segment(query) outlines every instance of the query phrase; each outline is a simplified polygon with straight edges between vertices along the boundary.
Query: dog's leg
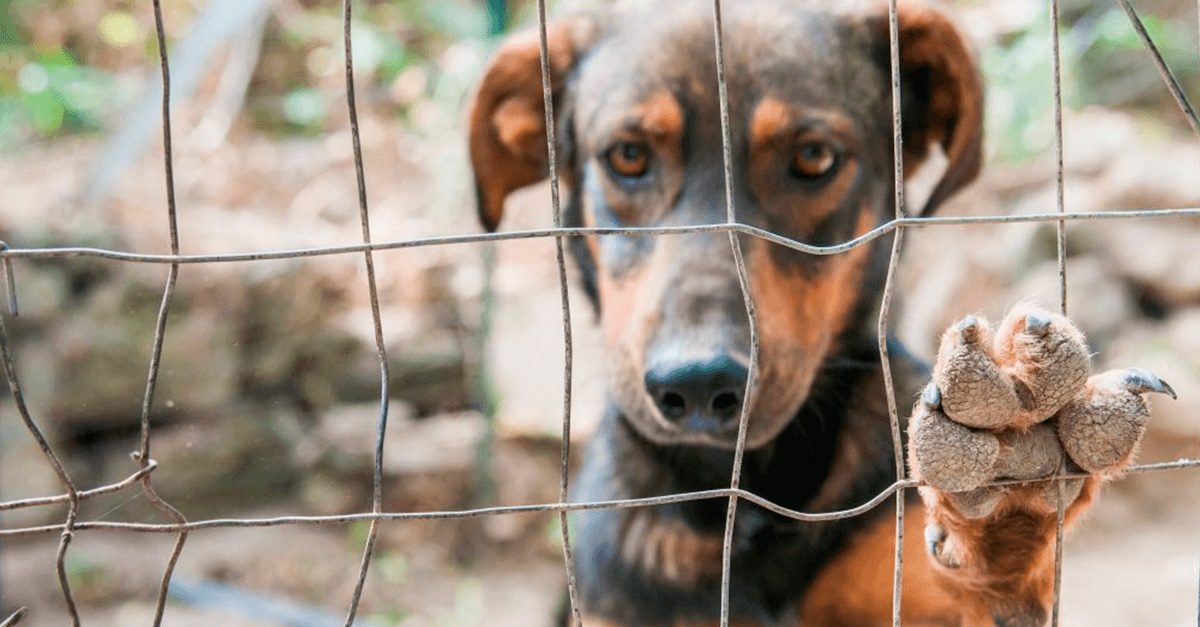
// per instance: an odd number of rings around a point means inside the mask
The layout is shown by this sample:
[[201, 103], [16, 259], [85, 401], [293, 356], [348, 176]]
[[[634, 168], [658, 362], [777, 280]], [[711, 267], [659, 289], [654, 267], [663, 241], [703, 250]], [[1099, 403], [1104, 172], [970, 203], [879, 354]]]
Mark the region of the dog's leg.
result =
[[[1013, 312], [995, 330], [985, 321], [970, 316], [944, 333], [932, 381], [917, 404], [909, 424], [908, 456], [913, 476], [927, 484], [919, 489], [927, 509], [925, 540], [930, 559], [964, 609], [964, 621], [970, 625], [1038, 626], [1046, 623], [1052, 601], [1057, 510], [1060, 485], [1068, 525], [1093, 501], [1100, 484], [1129, 464], [1149, 418], [1148, 392], [1174, 393], [1169, 386], [1150, 373], [1136, 369], [1113, 371], [1089, 377], [1090, 357], [1082, 335], [1068, 318], [1027, 307]], [[992, 481], [1042, 479], [1061, 470], [1090, 472], [1089, 478], [986, 487]]]

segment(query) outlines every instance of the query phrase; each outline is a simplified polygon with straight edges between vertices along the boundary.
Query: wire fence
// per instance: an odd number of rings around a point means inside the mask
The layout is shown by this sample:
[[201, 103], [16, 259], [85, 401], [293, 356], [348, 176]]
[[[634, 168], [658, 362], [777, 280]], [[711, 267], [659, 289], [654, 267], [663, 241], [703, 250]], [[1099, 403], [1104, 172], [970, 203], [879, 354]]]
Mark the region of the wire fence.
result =
[[[560, 200], [545, 0], [536, 0], [551, 196], [554, 228], [373, 242], [358, 124], [353, 71], [352, 0], [342, 0], [342, 16], [346, 93], [356, 177], [363, 244], [224, 254], [179, 254], [171, 138], [170, 72], [160, 0], [152, 0], [162, 80], [162, 123], [167, 220], [171, 254], [158, 255], [85, 247], [19, 248], [0, 241], [0, 261], [3, 265], [10, 316], [19, 315], [13, 260], [86, 257], [133, 263], [168, 265], [169, 269], [157, 316], [140, 415], [138, 451], [131, 453], [138, 469], [119, 482], [81, 490], [44, 434], [25, 402], [4, 316], [0, 316], [0, 358], [19, 417], [65, 489], [64, 494], [0, 502], [0, 511], [67, 504], [67, 515], [61, 524], [0, 529], [0, 538], [60, 533], [55, 569], [66, 608], [74, 625], [80, 625], [81, 617], [68, 580], [65, 558], [76, 532], [98, 530], [175, 534], [176, 539], [159, 583], [153, 625], [161, 625], [173, 571], [191, 532], [212, 528], [369, 523], [356, 582], [346, 612], [345, 625], [353, 625], [381, 523], [415, 520], [446, 520], [519, 513], [556, 512], [560, 515], [564, 564], [573, 623], [581, 624], [567, 514], [574, 511], [645, 507], [712, 499], [728, 499], [723, 541], [720, 625], [729, 625], [729, 591], [733, 529], [740, 500], [797, 521], [814, 522], [842, 519], [864, 514], [890, 498], [895, 498], [895, 546], [892, 603], [893, 626], [901, 625], [904, 493], [921, 485], [906, 476], [899, 415], [888, 355], [888, 321], [899, 258], [907, 229], [954, 225], [1056, 222], [1061, 312], [1067, 314], [1066, 225], [1075, 221], [1200, 217], [1200, 208], [1130, 210], [1107, 212], [1066, 212], [1064, 195], [1061, 67], [1058, 0], [1050, 0], [1053, 71], [1054, 160], [1056, 168], [1056, 211], [1052, 213], [963, 217], [916, 217], [905, 215], [902, 136], [899, 27], [897, 0], [888, 2], [894, 164], [895, 218], [853, 239], [830, 246], [811, 245], [738, 222], [732, 191], [733, 167], [721, 0], [713, 0], [712, 13], [725, 179], [726, 223], [693, 226], [612, 228], [564, 227]], [[893, 238], [878, 324], [879, 348], [896, 465], [896, 481], [864, 503], [846, 510], [812, 513], [788, 509], [739, 487], [749, 411], [743, 403], [729, 488], [629, 499], [594, 502], [568, 502], [572, 389], [572, 325], [564, 247], [569, 237], [622, 235], [639, 236], [718, 232], [728, 235], [751, 328], [750, 369], [745, 398], [755, 398], [758, 342], [755, 312], [739, 236], [752, 236], [810, 255], [838, 255], [890, 234]], [[151, 457], [151, 415], [166, 327], [180, 267], [191, 264], [259, 261], [349, 254], [363, 254], [380, 375], [379, 410], [374, 451], [371, 512], [340, 515], [189, 520], [155, 493], [152, 478], [160, 463]], [[388, 512], [382, 506], [384, 444], [389, 408], [389, 375], [373, 256], [375, 251], [532, 238], [555, 238], [564, 340], [562, 438], [559, 502], [446, 511]], [[85, 499], [136, 488], [173, 523], [114, 522], [78, 519], [80, 505]], [[1200, 119], [1129, 0], [1118, 0], [1191, 128], [1200, 136]], [[1062, 558], [1063, 482], [1088, 476], [1083, 473], [1059, 473], [1048, 479], [1059, 481], [1052, 624], [1058, 625]], [[1132, 466], [1125, 472], [1135, 474], [1200, 468], [1200, 458]], [[16, 626], [29, 612], [21, 607], [0, 622], [0, 627]], [[1002, 480], [990, 486], [1033, 482]]]

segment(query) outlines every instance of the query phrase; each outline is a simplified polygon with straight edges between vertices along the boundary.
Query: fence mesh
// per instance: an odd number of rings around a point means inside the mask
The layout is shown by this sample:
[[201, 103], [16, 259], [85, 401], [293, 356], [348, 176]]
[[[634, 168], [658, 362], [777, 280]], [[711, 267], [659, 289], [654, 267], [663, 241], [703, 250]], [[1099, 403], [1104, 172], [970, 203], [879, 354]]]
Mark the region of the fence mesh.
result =
[[[888, 355], [888, 322], [897, 267], [906, 229], [988, 223], [1055, 222], [1057, 227], [1057, 255], [1061, 313], [1067, 314], [1066, 226], [1073, 221], [1200, 217], [1200, 208], [1126, 210], [1109, 212], [1069, 212], [1065, 211], [1062, 114], [1062, 78], [1058, 0], [1050, 0], [1056, 212], [962, 217], [917, 217], [905, 215], [902, 136], [898, 0], [888, 0], [894, 165], [895, 218], [847, 242], [825, 246], [808, 244], [738, 222], [732, 191], [733, 170], [721, 0], [713, 0], [712, 14], [723, 150], [726, 223], [676, 227], [564, 228], [560, 199], [545, 0], [536, 1], [552, 209], [555, 228], [373, 242], [357, 116], [353, 67], [352, 0], [342, 0], [342, 20], [346, 90], [363, 244], [223, 254], [179, 254], [171, 138], [170, 70], [160, 0], [152, 0], [162, 81], [162, 127], [170, 255], [156, 255], [88, 247], [20, 248], [0, 241], [0, 261], [3, 265], [10, 316], [18, 315], [17, 288], [13, 260], [88, 257], [128, 263], [163, 264], [169, 268], [156, 321], [140, 417], [138, 450], [131, 454], [138, 470], [118, 482], [81, 491], [25, 403], [4, 315], [0, 317], [0, 356], [16, 410], [63, 486], [64, 494], [0, 502], [0, 511], [68, 504], [65, 520], [59, 524], [0, 529], [0, 538], [60, 533], [55, 567], [64, 603], [74, 625], [82, 621], [68, 581], [65, 558], [76, 532], [99, 529], [174, 534], [176, 538], [158, 586], [153, 624], [161, 625], [173, 570], [191, 532], [211, 528], [369, 523], [356, 582], [346, 612], [345, 625], [353, 625], [381, 523], [411, 520], [447, 520], [532, 512], [556, 512], [560, 515], [563, 554], [572, 622], [581, 625], [567, 513], [598, 509], [646, 507], [710, 499], [728, 499], [723, 540], [720, 625], [729, 625], [729, 589], [733, 530], [739, 501], [743, 500], [790, 519], [814, 523], [862, 515], [891, 497], [895, 499], [895, 541], [892, 622], [901, 625], [904, 494], [921, 484], [906, 477], [900, 422]], [[755, 314], [739, 236], [755, 237], [810, 255], [838, 255], [891, 234], [892, 245], [878, 323], [879, 347], [896, 464], [896, 481], [859, 506], [839, 511], [812, 513], [788, 509], [738, 487], [749, 415], [746, 403], [742, 406], [729, 488], [612, 501], [576, 502], [568, 501], [572, 391], [572, 324], [564, 249], [567, 238], [586, 236], [643, 236], [727, 232], [751, 328], [750, 369], [745, 398], [755, 397], [758, 344]], [[363, 254], [380, 375], [379, 406], [373, 465], [372, 511], [340, 515], [190, 520], [155, 493], [152, 478], [160, 463], [151, 457], [151, 415], [168, 317], [181, 265], [258, 261], [349, 254]], [[382, 508], [384, 443], [389, 409], [389, 375], [373, 256], [375, 251], [534, 238], [555, 238], [564, 341], [562, 437], [559, 502], [444, 511], [388, 512]], [[80, 503], [93, 497], [136, 488], [173, 523], [116, 522], [78, 519]], [[1129, 0], [1118, 0], [1191, 128], [1200, 136], [1200, 118]], [[1059, 482], [1052, 624], [1058, 625], [1062, 558], [1063, 482], [1088, 475], [1060, 472], [1047, 480]], [[1200, 459], [1187, 458], [1169, 462], [1133, 465], [1125, 472], [1135, 474], [1200, 468]], [[15, 625], [29, 613], [21, 607], [0, 622], [0, 627]], [[991, 487], [1031, 482], [1006, 480], [991, 482]]]

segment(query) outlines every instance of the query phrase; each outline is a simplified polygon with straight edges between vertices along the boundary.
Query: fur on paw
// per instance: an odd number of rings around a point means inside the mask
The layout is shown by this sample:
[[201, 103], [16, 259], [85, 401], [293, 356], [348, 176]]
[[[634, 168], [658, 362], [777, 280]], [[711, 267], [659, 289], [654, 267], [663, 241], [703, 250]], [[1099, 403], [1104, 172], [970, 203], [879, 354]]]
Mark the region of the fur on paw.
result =
[[[1095, 474], [1114, 474], [1130, 462], [1151, 415], [1146, 393], [1157, 392], [1175, 396], [1169, 385], [1143, 369], [1115, 370], [1090, 377], [1090, 356], [1082, 334], [1068, 318], [1026, 305], [1014, 310], [995, 328], [983, 319], [970, 315], [946, 331], [942, 338], [933, 379], [917, 403], [909, 424], [909, 461], [915, 476], [947, 495], [963, 515], [974, 518], [990, 514], [1010, 488], [982, 486], [996, 480], [1027, 480], [1048, 478], [1060, 470], [1082, 469]], [[1056, 507], [1056, 483], [1022, 487], [1045, 507]], [[1082, 479], [1064, 484], [1068, 503], [1081, 491]]]

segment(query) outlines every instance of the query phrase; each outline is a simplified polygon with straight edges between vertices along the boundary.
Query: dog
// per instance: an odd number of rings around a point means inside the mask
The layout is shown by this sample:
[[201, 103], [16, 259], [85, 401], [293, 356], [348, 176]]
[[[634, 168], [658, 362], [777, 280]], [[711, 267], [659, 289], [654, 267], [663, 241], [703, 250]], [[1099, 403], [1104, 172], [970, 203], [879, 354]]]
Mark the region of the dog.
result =
[[[751, 323], [727, 233], [587, 235], [569, 242], [604, 335], [608, 408], [588, 447], [573, 499], [625, 499], [728, 487], [743, 404], [748, 413], [741, 487], [787, 508], [810, 512], [842, 510], [863, 504], [896, 482], [894, 445], [876, 328], [890, 252], [889, 236], [829, 257], [802, 254], [759, 238], [739, 234], [760, 347], [754, 396], [746, 399]], [[1092, 376], [1085, 340], [1069, 318], [1021, 305], [997, 325], [970, 316], [946, 331], [932, 370], [891, 340], [887, 345], [897, 398], [916, 400], [903, 425], [908, 472], [922, 487], [908, 492], [904, 537], [902, 616], [904, 625], [1042, 625], [1051, 611], [1059, 489], [1068, 525], [1094, 501], [1100, 484], [1129, 463], [1150, 413], [1146, 394], [1171, 389], [1149, 372], [1131, 369]], [[809, 0], [740, 0], [725, 3], [724, 33], [733, 174], [730, 186], [738, 222], [811, 244], [830, 245], [860, 236], [895, 216], [889, 11], [885, 3], [837, 5]], [[566, 227], [685, 226], [726, 222], [726, 195], [712, 9], [708, 0], [678, 0], [646, 6], [621, 6], [560, 18], [547, 26], [548, 52]], [[734, 625], [890, 626], [895, 528], [891, 507], [825, 522], [798, 522], [744, 501], [737, 510], [732, 541], [730, 623]], [[580, 610], [585, 625], [709, 626], [719, 620], [725, 499], [710, 499], [646, 508], [610, 509], [577, 514], [574, 541]], [[905, 178], [940, 151], [946, 164], [928, 197], [911, 215], [930, 215], [977, 176], [982, 164], [983, 86], [970, 44], [947, 16], [930, 6], [904, 1], [898, 11]], [[497, 50], [470, 104], [468, 141], [483, 226], [497, 229], [509, 194], [549, 176], [538, 34], [515, 34]], [[1087, 479], [1045, 480], [1062, 470], [1086, 470]]]

